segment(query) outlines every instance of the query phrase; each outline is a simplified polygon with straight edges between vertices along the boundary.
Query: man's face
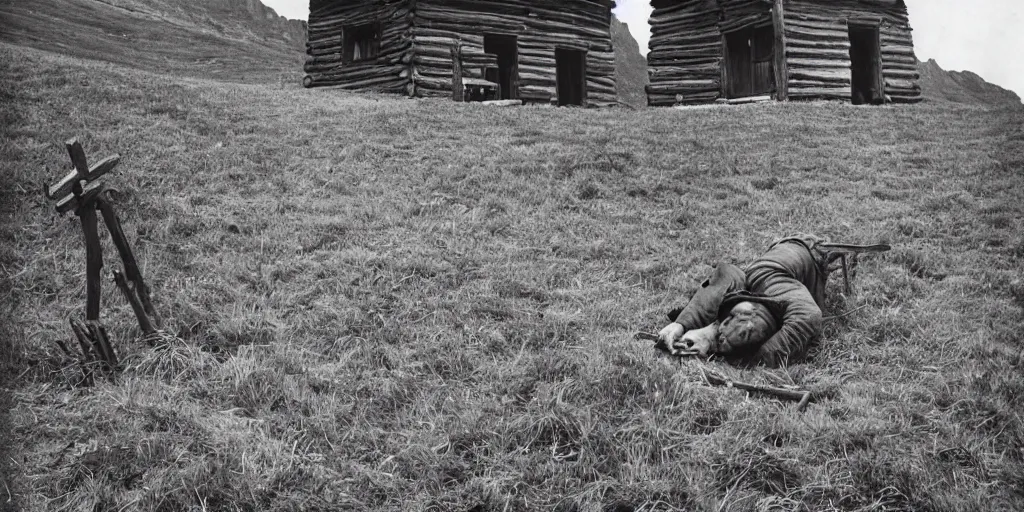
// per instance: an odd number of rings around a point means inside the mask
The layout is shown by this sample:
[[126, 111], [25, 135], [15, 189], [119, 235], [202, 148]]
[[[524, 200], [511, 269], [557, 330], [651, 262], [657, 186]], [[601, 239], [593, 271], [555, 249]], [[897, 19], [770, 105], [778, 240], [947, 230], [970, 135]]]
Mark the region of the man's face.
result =
[[774, 321], [769, 310], [763, 305], [751, 302], [741, 302], [734, 306], [727, 317], [721, 321], [719, 332], [719, 352], [726, 353], [743, 351], [762, 344], [774, 334]]

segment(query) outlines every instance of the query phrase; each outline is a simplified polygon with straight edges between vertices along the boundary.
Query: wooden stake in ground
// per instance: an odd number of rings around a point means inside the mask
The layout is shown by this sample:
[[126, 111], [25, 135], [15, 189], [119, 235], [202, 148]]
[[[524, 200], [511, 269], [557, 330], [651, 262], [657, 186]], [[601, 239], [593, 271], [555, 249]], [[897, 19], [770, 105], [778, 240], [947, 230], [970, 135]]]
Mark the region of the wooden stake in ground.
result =
[[[144, 282], [136, 260], [103, 184], [99, 178], [114, 168], [119, 162], [119, 155], [110, 156], [90, 168], [81, 144], [74, 138], [65, 144], [74, 168], [54, 186], [44, 185], [44, 193], [50, 200], [55, 200], [58, 213], [74, 212], [81, 222], [86, 252], [86, 300], [85, 323], [72, 319], [71, 326], [82, 351], [81, 361], [85, 372], [84, 385], [92, 384], [93, 363], [97, 363], [107, 374], [118, 368], [118, 360], [105, 329], [100, 322], [101, 272], [103, 265], [96, 210], [99, 209], [124, 266], [124, 273], [114, 271], [115, 282], [135, 312], [141, 331], [149, 336], [161, 327], [162, 322], [152, 303], [148, 286]], [[68, 351], [63, 344], [62, 350]]]

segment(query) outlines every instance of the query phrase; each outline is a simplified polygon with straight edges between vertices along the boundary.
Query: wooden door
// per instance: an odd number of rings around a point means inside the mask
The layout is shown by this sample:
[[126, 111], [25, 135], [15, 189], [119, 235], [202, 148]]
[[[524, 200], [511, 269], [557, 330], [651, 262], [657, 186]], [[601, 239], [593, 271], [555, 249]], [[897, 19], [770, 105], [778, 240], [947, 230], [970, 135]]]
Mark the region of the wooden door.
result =
[[849, 24], [851, 74], [851, 101], [855, 104], [880, 104], [884, 102], [884, 79], [882, 68], [879, 27], [875, 25], [869, 25]]
[[775, 89], [774, 52], [774, 31], [771, 25], [758, 27], [748, 27], [724, 34], [726, 59], [723, 79], [727, 98], [739, 98], [771, 94]]
[[555, 53], [556, 69], [556, 85], [558, 106], [570, 105], [585, 106], [587, 94], [586, 79], [586, 51], [563, 49], [556, 49]]

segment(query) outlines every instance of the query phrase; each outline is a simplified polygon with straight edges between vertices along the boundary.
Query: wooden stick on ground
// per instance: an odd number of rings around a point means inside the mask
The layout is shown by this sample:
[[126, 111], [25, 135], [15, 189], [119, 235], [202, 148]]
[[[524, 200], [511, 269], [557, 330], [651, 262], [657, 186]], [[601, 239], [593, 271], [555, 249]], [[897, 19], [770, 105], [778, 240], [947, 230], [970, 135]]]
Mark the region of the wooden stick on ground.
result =
[[82, 354], [82, 358], [80, 363], [83, 373], [83, 379], [81, 384], [85, 386], [90, 386], [94, 383], [93, 376], [93, 364], [94, 359], [93, 354], [92, 343], [85, 325], [75, 319], [70, 320], [71, 327], [79, 343]]
[[801, 390], [792, 390], [788, 389], [757, 385], [737, 381], [733, 381], [712, 372], [708, 372], [702, 369], [705, 380], [711, 385], [717, 385], [729, 387], [766, 394], [781, 399], [799, 402], [795, 409], [802, 412], [813, 397], [809, 391]]
[[674, 351], [663, 342], [657, 334], [645, 332], [639, 332], [634, 335], [634, 339], [651, 341], [655, 342], [655, 348], [675, 357], [695, 357], [701, 355], [699, 351], [690, 349], [680, 350]]

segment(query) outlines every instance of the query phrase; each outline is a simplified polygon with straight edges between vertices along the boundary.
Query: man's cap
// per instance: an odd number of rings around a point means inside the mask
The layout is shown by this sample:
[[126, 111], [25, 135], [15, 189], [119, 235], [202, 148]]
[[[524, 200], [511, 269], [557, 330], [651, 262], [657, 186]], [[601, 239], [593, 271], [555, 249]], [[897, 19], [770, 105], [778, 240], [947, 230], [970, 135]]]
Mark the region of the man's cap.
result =
[[720, 306], [718, 312], [718, 319], [721, 320], [728, 316], [732, 309], [738, 304], [744, 302], [748, 302], [760, 304], [766, 307], [776, 322], [776, 325], [782, 325], [785, 309], [783, 303], [777, 300], [761, 295], [754, 294], [744, 290], [740, 290], [727, 294]]

